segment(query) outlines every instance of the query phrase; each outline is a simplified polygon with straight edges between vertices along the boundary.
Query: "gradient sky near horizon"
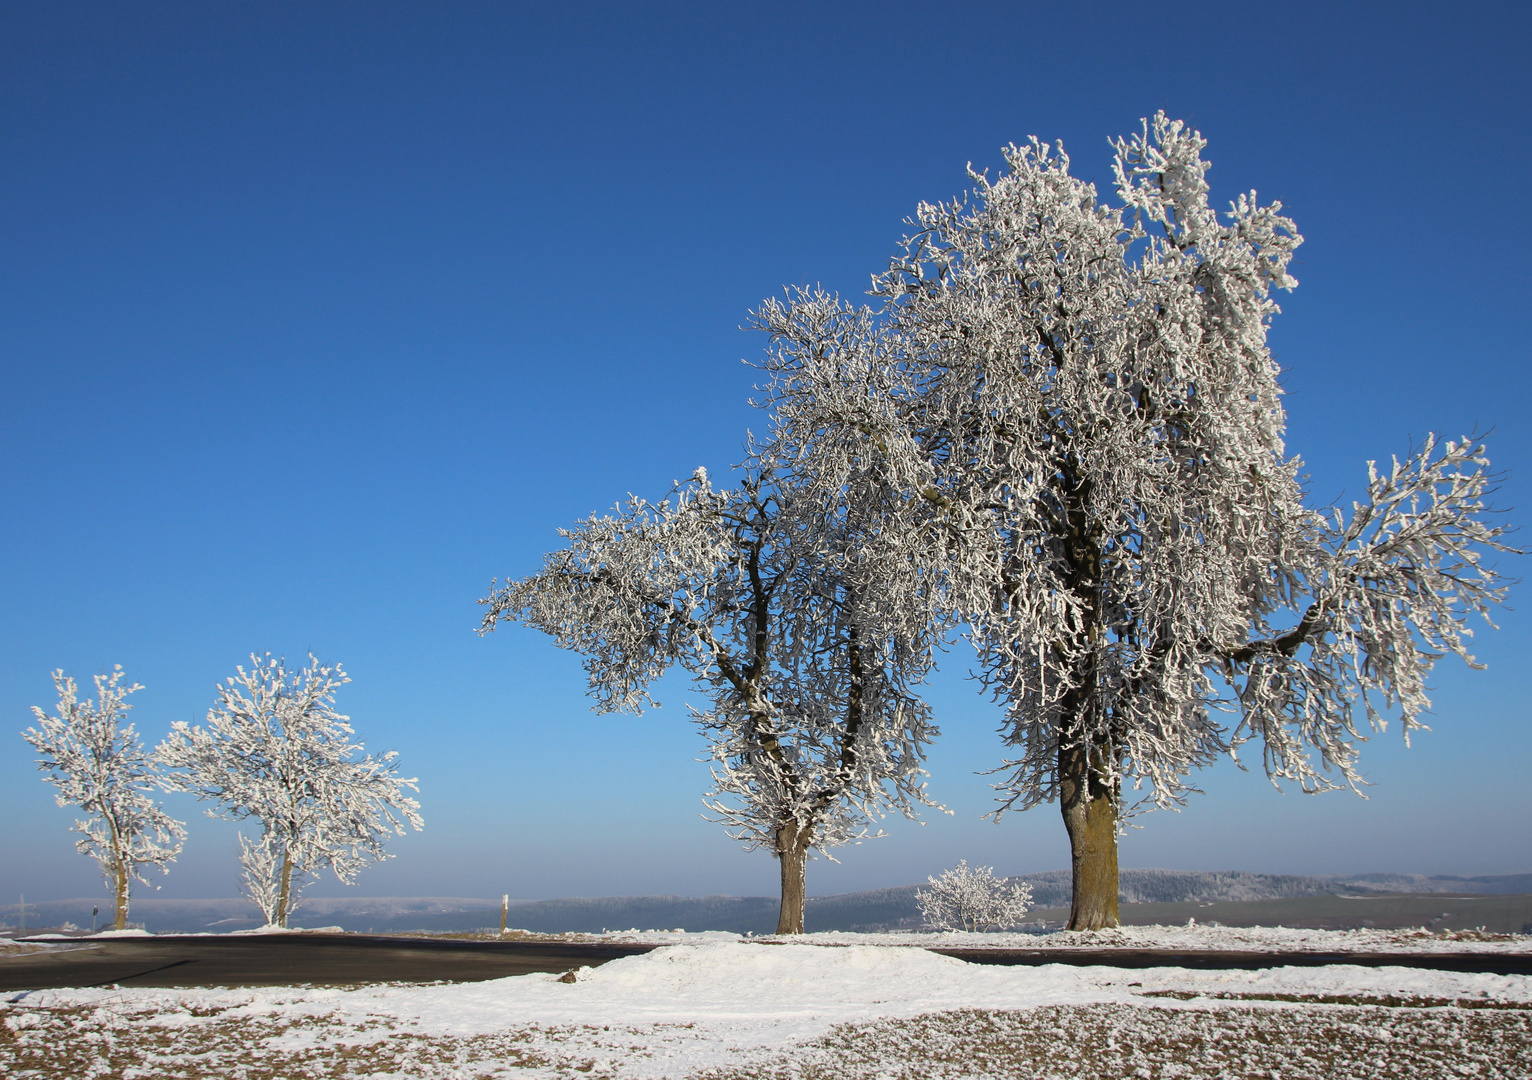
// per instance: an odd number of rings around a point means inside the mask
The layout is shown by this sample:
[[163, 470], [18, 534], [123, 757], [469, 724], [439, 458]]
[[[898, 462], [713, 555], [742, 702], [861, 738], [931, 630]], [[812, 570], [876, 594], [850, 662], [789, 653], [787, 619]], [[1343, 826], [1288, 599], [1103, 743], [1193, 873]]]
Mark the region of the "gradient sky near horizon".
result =
[[[635, 718], [591, 713], [578, 660], [518, 627], [474, 635], [489, 580], [533, 572], [561, 526], [632, 493], [655, 495], [702, 464], [721, 475], [763, 417], [748, 404], [762, 341], [739, 329], [750, 308], [785, 285], [818, 283], [854, 297], [884, 265], [918, 201], [953, 197], [1012, 140], [1062, 139], [1079, 175], [1109, 185], [1109, 139], [1162, 108], [1204, 132], [1218, 205], [1251, 188], [1283, 202], [1307, 239], [1270, 340], [1285, 373], [1291, 451], [1305, 458], [1316, 503], [1356, 494], [1368, 459], [1404, 452], [1425, 433], [1490, 431], [1490, 457], [1507, 473], [1499, 503], [1525, 524], [1532, 478], [1528, 375], [1529, 217], [1514, 190], [1529, 171], [1531, 11], [1525, 4], [723, 4], [91, 3], [0, 2], [0, 902], [101, 894], [19, 732], [53, 697], [50, 669], [88, 678], [118, 662], [142, 685], [132, 718], [153, 742], [176, 720], [202, 721], [218, 682], [253, 650], [342, 661], [354, 679], [338, 699], [371, 750], [394, 749], [419, 782], [427, 826], [347, 890], [325, 880], [310, 895], [772, 894], [777, 867], [700, 818], [706, 771], [680, 683], [663, 688], [664, 709]], [[1284, 793], [1227, 763], [1208, 771], [1184, 812], [1147, 814], [1122, 842], [1123, 865], [1286, 872], [1514, 873], [1532, 870], [1532, 739], [1522, 678], [1532, 656], [1524, 586], [1478, 648], [1487, 672], [1445, 662], [1436, 675], [1434, 727], [1406, 751], [1392, 730], [1364, 748], [1370, 797]], [[931, 689], [943, 735], [931, 756], [932, 792], [953, 811], [810, 865], [811, 894], [911, 883], [965, 858], [1010, 874], [1067, 866], [1065, 834], [1052, 806], [988, 822], [999, 710], [978, 696], [959, 645]], [[189, 898], [235, 894], [234, 829], [174, 795], [191, 837], [159, 896]]]

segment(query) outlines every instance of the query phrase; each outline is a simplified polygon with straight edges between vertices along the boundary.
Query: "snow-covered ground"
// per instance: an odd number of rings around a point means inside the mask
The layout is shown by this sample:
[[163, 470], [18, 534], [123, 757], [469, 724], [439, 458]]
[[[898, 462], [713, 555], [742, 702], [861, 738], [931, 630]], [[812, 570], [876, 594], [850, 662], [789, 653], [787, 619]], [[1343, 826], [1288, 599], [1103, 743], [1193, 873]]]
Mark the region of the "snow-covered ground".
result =
[[[790, 941], [797, 943], [834, 946], [867, 945], [966, 948], [1075, 949], [1157, 949], [1276, 952], [1281, 951], [1326, 952], [1443, 952], [1512, 951], [1532, 953], [1532, 936], [1461, 931], [1432, 932], [1421, 929], [1374, 929], [1330, 930], [1277, 927], [1227, 927], [1192, 923], [1180, 926], [1129, 926], [1094, 932], [1057, 931], [1010, 933], [919, 932], [880, 933], [827, 932], [801, 935], [792, 938], [760, 937], [746, 939], [757, 942]], [[734, 934], [631, 930], [600, 935], [566, 935], [569, 939], [660, 944], [680, 944], [724, 940], [741, 940]]]
[[[628, 943], [662, 945], [693, 945], [722, 942], [787, 943], [832, 946], [849, 945], [1046, 950], [1151, 949], [1274, 952], [1349, 952], [1353, 953], [1426, 952], [1532, 952], [1532, 935], [1414, 929], [1365, 929], [1333, 930], [1279, 927], [1231, 927], [1193, 923], [1177, 926], [1129, 926], [1094, 932], [1044, 931], [1002, 933], [924, 932], [863, 933], [832, 931], [787, 937], [743, 936], [723, 931], [632, 930], [595, 933], [542, 934], [515, 929], [507, 930], [507, 939], [523, 940]], [[198, 937], [346, 933], [340, 926], [285, 928], [269, 925], [219, 934], [204, 931], [176, 936]], [[27, 942], [78, 942], [93, 938], [148, 937], [152, 934], [138, 929], [83, 935], [38, 935]], [[496, 935], [489, 933], [471, 936], [493, 940]]]
[[[921, 949], [845, 940], [852, 935], [815, 935], [811, 942], [743, 941], [731, 935], [627, 934], [678, 943], [566, 976], [531, 975], [474, 983], [333, 988], [40, 990], [0, 1005], [0, 1073], [17, 1077], [443, 1077], [749, 1077], [1164, 1076], [1368, 1076], [1532, 1076], [1532, 978], [1343, 965], [1234, 971], [1053, 965], [1022, 967], [977, 966]], [[1134, 928], [1116, 935], [1140, 947], [1294, 947], [1383, 949], [1390, 942], [1347, 935], [1185, 928]], [[1524, 939], [1451, 945], [1524, 950]], [[947, 944], [1011, 935], [932, 935]], [[1070, 935], [1081, 945], [1099, 945], [1104, 935]]]

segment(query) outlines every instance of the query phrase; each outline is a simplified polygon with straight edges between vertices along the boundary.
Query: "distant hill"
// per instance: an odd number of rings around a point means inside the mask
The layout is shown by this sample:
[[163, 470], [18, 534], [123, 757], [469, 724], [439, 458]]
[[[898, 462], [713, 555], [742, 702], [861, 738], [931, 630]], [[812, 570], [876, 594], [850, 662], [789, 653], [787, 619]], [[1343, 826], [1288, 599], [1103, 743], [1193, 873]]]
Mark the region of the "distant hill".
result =
[[[1245, 903], [1327, 896], [1374, 896], [1397, 893], [1515, 894], [1532, 892], [1532, 874], [1460, 877], [1376, 873], [1364, 875], [1324, 876], [1275, 875], [1235, 871], [1209, 872], [1150, 869], [1125, 869], [1120, 872], [1119, 902], [1130, 905], [1171, 904]], [[920, 886], [912, 885], [809, 900], [806, 910], [806, 929], [870, 930], [912, 928], [921, 924], [915, 894]], [[1013, 877], [1032, 886], [1032, 910], [1065, 909], [1070, 905], [1071, 875], [1066, 869]]]
[[[1185, 925], [1191, 918], [1202, 924], [1238, 927], [1263, 926], [1332, 929], [1375, 928], [1381, 929], [1422, 928], [1432, 931], [1483, 929], [1495, 933], [1532, 933], [1532, 893], [1448, 893], [1425, 891], [1413, 893], [1386, 893], [1309, 896], [1265, 900], [1146, 903], [1125, 905], [1119, 910], [1126, 925]], [[1067, 908], [1035, 913], [1057, 921], [1067, 918]]]
[[[1322, 876], [1275, 875], [1235, 871], [1207, 872], [1155, 869], [1127, 869], [1120, 872], [1120, 900], [1125, 903], [1232, 902], [1282, 899], [1309, 896], [1385, 893], [1464, 893], [1507, 894], [1532, 892], [1532, 874], [1468, 877], [1384, 873]], [[1032, 885], [1034, 907], [1068, 906], [1071, 873], [1062, 870], [1018, 876]]]
[[1515, 894], [1532, 892], [1532, 874], [1494, 875], [1469, 877], [1386, 874], [1380, 873], [1333, 878], [1359, 891], [1415, 893], [1454, 893]]
[[[1210, 872], [1131, 868], [1120, 873], [1121, 901], [1130, 905], [1254, 903], [1312, 897], [1378, 896], [1395, 893], [1502, 895], [1532, 893], [1532, 874], [1464, 877], [1381, 873], [1333, 876], [1272, 875], [1235, 871]], [[776, 897], [712, 897], [645, 896], [512, 901], [510, 926], [538, 932], [596, 932], [629, 928], [707, 930], [763, 934], [774, 931], [777, 915]], [[430, 897], [426, 898], [318, 898], [302, 902], [292, 921], [299, 926], [335, 925], [358, 932], [465, 931], [499, 926], [499, 901], [479, 898]], [[807, 931], [915, 928], [921, 922], [915, 895], [920, 886], [910, 885], [808, 899], [804, 917]], [[133, 918], [154, 933], [218, 932], [254, 927], [261, 921], [251, 905], [241, 899], [171, 900], [148, 897], [133, 902]], [[26, 924], [32, 928], [70, 924], [89, 929], [93, 902], [105, 913], [111, 908], [105, 900], [76, 899], [27, 905]], [[1018, 876], [1033, 887], [1033, 910], [1068, 908], [1070, 872], [1060, 870]], [[0, 905], [0, 922], [15, 927], [18, 908]]]
[[[498, 925], [498, 903], [484, 898], [318, 898], [302, 902], [292, 921], [296, 926], [339, 925], [351, 930], [412, 929], [426, 919], [446, 913], [483, 910], [493, 904]], [[134, 897], [131, 908], [131, 919], [154, 933], [224, 932], [257, 927], [264, 921], [249, 902], [241, 898], [190, 900]], [[26, 904], [27, 927], [72, 925], [89, 930], [92, 905], [99, 907], [98, 924], [109, 929], [112, 909], [111, 900], [85, 898]], [[0, 907], [0, 922], [11, 928], [17, 924], [18, 907], [14, 904]]]

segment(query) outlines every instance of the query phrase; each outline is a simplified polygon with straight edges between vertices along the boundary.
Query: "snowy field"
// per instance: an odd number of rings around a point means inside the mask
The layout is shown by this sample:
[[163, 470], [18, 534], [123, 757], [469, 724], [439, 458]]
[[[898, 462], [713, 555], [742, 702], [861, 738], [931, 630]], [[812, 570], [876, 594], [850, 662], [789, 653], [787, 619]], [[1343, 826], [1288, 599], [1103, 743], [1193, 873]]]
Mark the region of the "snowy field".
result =
[[[1192, 949], [1209, 951], [1302, 952], [1532, 952], [1532, 936], [1468, 931], [1431, 932], [1423, 929], [1375, 929], [1333, 930], [1275, 927], [1230, 927], [1192, 923], [1182, 926], [1128, 926], [1093, 932], [1054, 931], [1009, 933], [919, 932], [870, 933], [826, 932], [800, 935], [793, 938], [757, 937], [745, 940], [839, 946], [862, 945], [1027, 949]], [[629, 930], [604, 934], [532, 935], [539, 938], [665, 944], [742, 940], [734, 934]]]
[[[696, 1077], [700, 1080], [973, 1077], [1501, 1077], [1532, 1077], [1532, 978], [1344, 965], [1228, 972], [1095, 966], [991, 967], [883, 942], [911, 943], [912, 936], [817, 935], [808, 943], [694, 934], [629, 934], [674, 945], [567, 975], [529, 975], [478, 983], [220, 990], [80, 989], [9, 995], [0, 1009], [0, 1075], [19, 1078], [377, 1078]], [[1532, 938], [1143, 927], [1094, 935], [932, 935], [944, 944], [999, 943], [1095, 947], [1114, 941], [1135, 947], [1532, 950]]]

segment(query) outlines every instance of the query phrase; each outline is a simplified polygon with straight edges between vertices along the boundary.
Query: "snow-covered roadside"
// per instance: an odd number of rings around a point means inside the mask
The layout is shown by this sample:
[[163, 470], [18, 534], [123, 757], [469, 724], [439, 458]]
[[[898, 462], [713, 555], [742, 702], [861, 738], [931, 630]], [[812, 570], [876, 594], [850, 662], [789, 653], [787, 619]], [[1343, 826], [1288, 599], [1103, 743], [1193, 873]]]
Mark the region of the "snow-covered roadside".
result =
[[[1273, 927], [1236, 928], [1192, 923], [1184, 926], [1129, 926], [1094, 932], [1057, 931], [1008, 933], [922, 932], [874, 933], [827, 932], [788, 937], [757, 937], [744, 940], [839, 946], [859, 945], [970, 948], [1075, 949], [1154, 949], [1269, 952], [1286, 951], [1321, 952], [1532, 952], [1532, 935], [1486, 934], [1473, 931], [1432, 932], [1421, 929], [1374, 929], [1332, 930]], [[742, 940], [734, 934], [631, 930], [599, 934], [564, 935], [568, 939], [656, 944], [685, 944], [723, 940]]]
[[1456, 1001], [1532, 1009], [1532, 977], [1334, 965], [1254, 971], [1132, 970], [1103, 966], [1002, 967], [974, 965], [924, 950], [855, 945], [833, 948], [734, 940], [664, 948], [581, 971], [571, 983], [550, 975], [528, 975], [478, 983], [378, 986], [353, 989], [53, 990], [28, 994], [23, 1002], [0, 1009], [0, 1017], [21, 1042], [49, 1016], [89, 1013], [102, 1029], [166, 1035], [138, 1066], [151, 1075], [170, 1066], [201, 1028], [219, 1030], [222, 1042], [239, 1029], [252, 1052], [282, 1055], [370, 1053], [379, 1048], [500, 1038], [504, 1053], [536, 1053], [515, 1067], [554, 1076], [598, 1062], [596, 1074], [627, 1078], [677, 1077], [708, 1068], [734, 1069], [777, 1060], [836, 1028], [960, 1011], [1097, 1006], [1207, 1010], [1239, 1004], [1277, 1010], [1296, 1008], [1292, 1001], [1401, 999], [1439, 1006]]
[[1104, 948], [1232, 951], [1415, 952], [1532, 951], [1532, 935], [1484, 934], [1472, 931], [1431, 932], [1421, 929], [1392, 930], [1372, 929], [1333, 930], [1274, 927], [1244, 928], [1191, 924], [1180, 926], [1129, 926], [1094, 932], [1061, 931], [1004, 934], [928, 933], [868, 935], [833, 933], [807, 935], [801, 940], [821, 944], [895, 944], [946, 947], [993, 947], [1039, 949], [1099, 949]]
[[155, 936], [150, 932], [141, 928], [118, 930], [103, 930], [90, 935], [81, 935], [82, 938], [100, 938], [105, 939], [150, 937]]
[[[163, 935], [173, 937], [186, 937], [255, 936], [277, 934], [343, 934], [348, 932], [342, 927], [337, 925], [311, 928], [293, 927], [282, 927], [269, 924], [260, 927], [220, 932], [203, 931], [190, 933]], [[90, 934], [42, 934], [27, 937], [25, 941], [44, 942], [92, 941], [97, 939], [152, 938], [162, 935], [142, 929], [136, 929], [105, 930]]]
[[386, 1017], [426, 1034], [478, 1035], [516, 1024], [719, 1024], [737, 1033], [757, 1031], [773, 1040], [818, 1034], [830, 1024], [959, 1008], [1026, 1008], [1047, 1004], [1130, 1003], [1158, 993], [1392, 996], [1451, 1000], [1484, 998], [1532, 1005], [1532, 976], [1450, 972], [1402, 967], [1325, 966], [1216, 971], [1169, 967], [1142, 969], [1056, 964], [1020, 967], [975, 965], [924, 950], [855, 946], [829, 949], [800, 944], [716, 942], [656, 950], [579, 971], [572, 983], [541, 973], [480, 982], [433, 985], [376, 985], [357, 988], [135, 989], [68, 989], [36, 991], [25, 998], [28, 1005], [65, 1006], [112, 1002], [172, 1009], [231, 1007], [241, 1017], [263, 1012], [344, 1017], [356, 1022]]
[[[972, 933], [956, 932], [907, 932], [869, 933], [830, 931], [786, 937], [741, 935], [726, 931], [642, 930], [615, 930], [602, 933], [576, 932], [557, 934], [510, 929], [502, 939], [492, 932], [472, 935], [434, 934], [381, 936], [444, 938], [469, 936], [477, 940], [554, 941], [688, 946], [721, 942], [788, 943], [838, 947], [855, 945], [954, 948], [991, 948], [1041, 950], [1158, 949], [1183, 951], [1372, 953], [1459, 952], [1511, 952], [1532, 954], [1532, 935], [1414, 929], [1368, 929], [1332, 930], [1278, 927], [1236, 927], [1191, 923], [1177, 926], [1128, 926], [1095, 932], [1041, 931]], [[166, 936], [185, 937], [252, 936], [275, 934], [348, 934], [342, 927], [284, 927], [269, 926], [222, 932], [204, 931]], [[138, 929], [83, 935], [41, 935], [25, 939], [31, 942], [71, 942], [156, 935]], [[0, 938], [0, 947], [11, 941]]]
[[14, 955], [57, 948], [71, 940], [66, 938], [31, 940], [18, 940], [11, 938], [0, 938], [0, 958], [7, 954]]

